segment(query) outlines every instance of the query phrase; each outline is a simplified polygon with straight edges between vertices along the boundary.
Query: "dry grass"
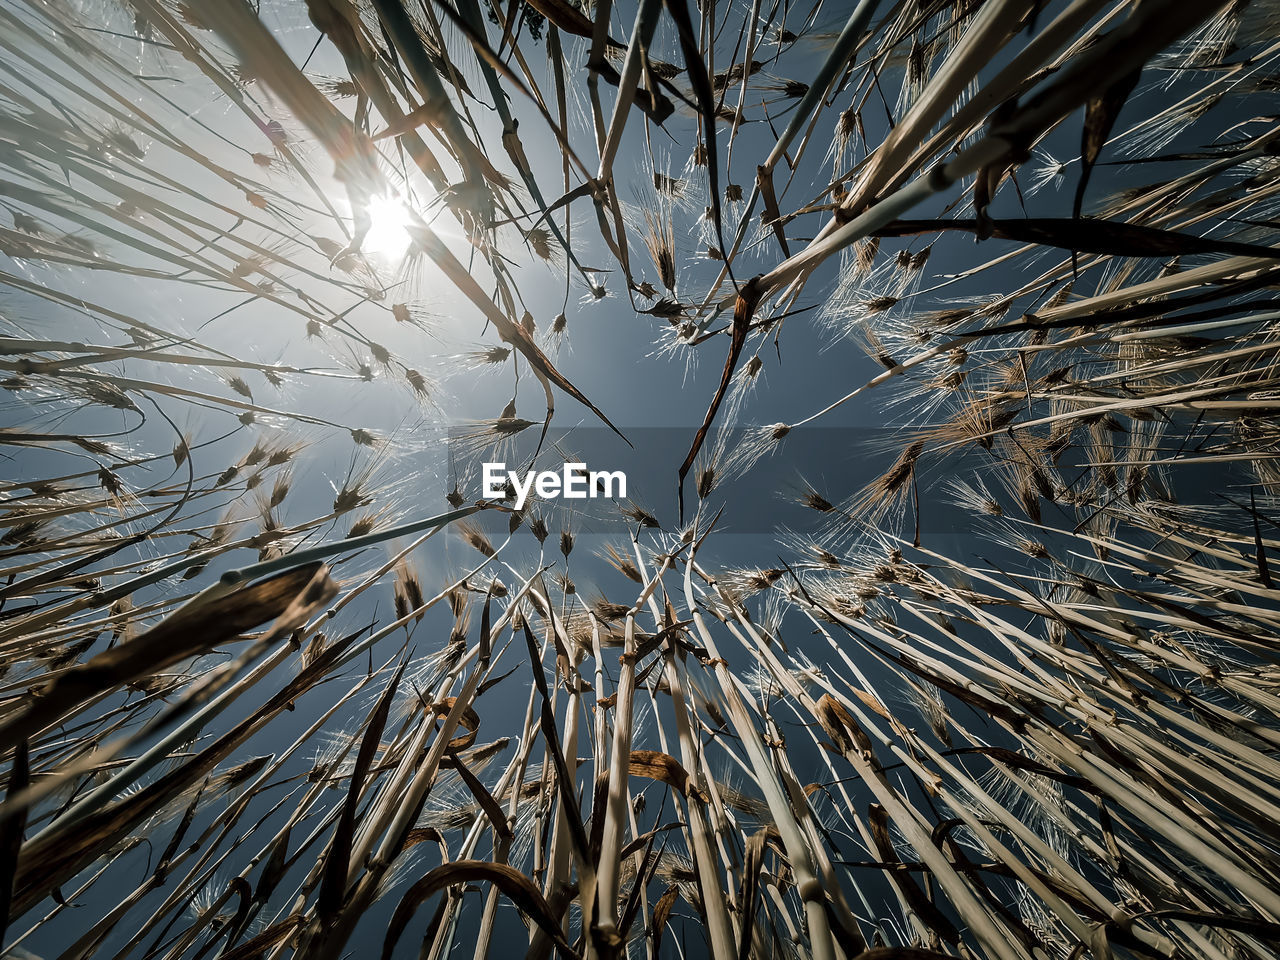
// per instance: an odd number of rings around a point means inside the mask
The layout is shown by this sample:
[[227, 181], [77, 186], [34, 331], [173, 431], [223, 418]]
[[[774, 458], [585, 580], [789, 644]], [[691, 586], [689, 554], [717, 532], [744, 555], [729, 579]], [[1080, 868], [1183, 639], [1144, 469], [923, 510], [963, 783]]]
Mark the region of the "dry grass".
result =
[[[917, 3], [828, 5], [515, 2], [85, 2], [1, 4], [0, 362], [10, 474], [0, 485], [0, 936], [11, 955], [193, 958], [504, 955], [903, 958], [1260, 960], [1280, 955], [1280, 608], [1276, 580], [1280, 491], [1276, 134], [1254, 98], [1276, 87], [1273, 3]], [[653, 360], [685, 369], [702, 426], [678, 475], [697, 491], [677, 517], [630, 490], [601, 552], [575, 548], [600, 520], [482, 501], [465, 472], [432, 502], [428, 429], [454, 420], [449, 378], [511, 378], [513, 399], [497, 418], [469, 422], [464, 449], [476, 457], [551, 430], [559, 399], [609, 428], [608, 411], [575, 385], [581, 362], [635, 365], [643, 356], [574, 357], [577, 317], [604, 302], [653, 328]], [[807, 424], [844, 423], [855, 407], [904, 425], [876, 481], [848, 490], [832, 475], [798, 493], [814, 527], [779, 536], [767, 561], [711, 565], [715, 518], [740, 477]], [[802, 325], [832, 347], [871, 356], [842, 382], [802, 383], [813, 412], [781, 420], [766, 379]], [[960, 556], [919, 533], [919, 499], [939, 486], [988, 541]], [[403, 250], [389, 256], [375, 210], [404, 201]], [[536, 319], [529, 270], [554, 279], [558, 305]], [[747, 428], [734, 449], [705, 437], [735, 424]]]

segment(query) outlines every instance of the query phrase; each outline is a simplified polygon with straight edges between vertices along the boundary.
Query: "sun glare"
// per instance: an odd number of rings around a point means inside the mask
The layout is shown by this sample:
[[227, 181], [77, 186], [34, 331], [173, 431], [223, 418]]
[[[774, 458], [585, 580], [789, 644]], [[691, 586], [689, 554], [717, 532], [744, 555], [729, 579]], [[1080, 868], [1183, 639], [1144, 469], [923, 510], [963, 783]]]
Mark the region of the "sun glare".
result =
[[363, 248], [366, 253], [394, 261], [403, 256], [410, 245], [411, 238], [407, 228], [410, 222], [408, 211], [403, 201], [397, 197], [375, 196], [369, 201], [368, 210], [372, 223], [363, 243]]

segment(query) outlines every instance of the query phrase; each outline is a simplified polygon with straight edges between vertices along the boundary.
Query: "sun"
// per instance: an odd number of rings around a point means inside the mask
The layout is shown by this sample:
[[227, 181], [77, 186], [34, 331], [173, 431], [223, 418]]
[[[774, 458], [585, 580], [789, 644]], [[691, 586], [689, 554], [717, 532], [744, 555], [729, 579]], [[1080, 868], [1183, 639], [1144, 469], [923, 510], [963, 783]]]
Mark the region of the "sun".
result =
[[362, 244], [364, 252], [389, 261], [397, 261], [405, 254], [412, 242], [408, 229], [410, 222], [409, 212], [403, 200], [398, 197], [378, 195], [371, 198], [366, 209], [372, 222]]

